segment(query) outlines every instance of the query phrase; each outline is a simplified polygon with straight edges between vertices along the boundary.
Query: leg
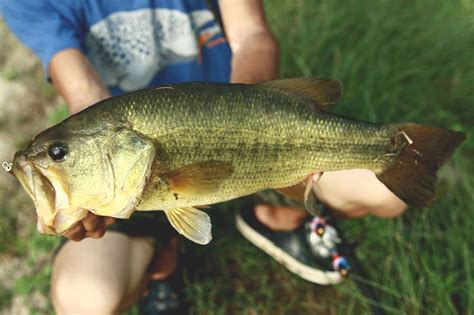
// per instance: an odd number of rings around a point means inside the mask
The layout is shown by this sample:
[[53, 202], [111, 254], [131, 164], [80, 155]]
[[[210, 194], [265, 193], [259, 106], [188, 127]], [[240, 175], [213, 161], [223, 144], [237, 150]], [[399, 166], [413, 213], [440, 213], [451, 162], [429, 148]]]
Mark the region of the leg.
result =
[[116, 313], [125, 306], [125, 302], [129, 303], [138, 298], [144, 283], [146, 269], [153, 255], [153, 242], [145, 238], [133, 238], [117, 232], [108, 232], [100, 239], [86, 239], [77, 243], [69, 241], [61, 249], [56, 257], [53, 265], [52, 286], [52, 299], [55, 310], [59, 314], [111, 314]]
[[384, 185], [377, 179], [374, 173], [368, 170], [359, 169], [357, 170], [349, 170], [330, 172], [324, 173], [314, 185], [314, 190], [319, 201], [326, 205], [337, 213], [347, 217], [358, 217], [371, 214], [380, 217], [394, 217], [400, 215], [407, 209], [407, 205], [394, 194]]
[[259, 203], [255, 207], [255, 215], [258, 220], [274, 231], [290, 231], [295, 229], [299, 227], [304, 220], [308, 217], [309, 213], [305, 210], [301, 208], [289, 207], [272, 205]]
[[[342, 216], [352, 218], [368, 215], [374, 215], [380, 217], [394, 217], [400, 215], [407, 209], [407, 205], [395, 195], [384, 185], [378, 180], [373, 172], [361, 169], [359, 170], [348, 170], [331, 172], [327, 172], [320, 176], [314, 185], [314, 190], [319, 201], [326, 205], [335, 213]], [[256, 217], [263, 223], [275, 231], [291, 230], [297, 227], [306, 217], [301, 210], [295, 207], [289, 207], [257, 205], [256, 210]]]
[[[347, 267], [341, 267], [342, 258], [337, 255], [331, 256], [337, 246], [337, 234], [333, 227], [323, 236], [312, 232], [309, 214], [299, 206], [290, 201], [276, 197], [270, 198], [264, 194], [265, 204], [257, 204], [254, 212], [250, 209], [242, 209], [236, 218], [236, 225], [240, 232], [252, 243], [286, 266], [288, 270], [311, 282], [323, 285], [334, 284], [341, 281], [341, 276]], [[349, 170], [351, 171], [327, 172], [319, 177], [315, 177], [313, 188], [317, 198], [335, 213], [347, 217], [358, 217], [371, 214], [381, 217], [390, 217], [399, 215], [406, 210], [407, 205], [396, 196], [381, 183], [372, 172], [365, 170]], [[333, 258], [333, 269], [327, 267], [327, 263], [320, 262]]]

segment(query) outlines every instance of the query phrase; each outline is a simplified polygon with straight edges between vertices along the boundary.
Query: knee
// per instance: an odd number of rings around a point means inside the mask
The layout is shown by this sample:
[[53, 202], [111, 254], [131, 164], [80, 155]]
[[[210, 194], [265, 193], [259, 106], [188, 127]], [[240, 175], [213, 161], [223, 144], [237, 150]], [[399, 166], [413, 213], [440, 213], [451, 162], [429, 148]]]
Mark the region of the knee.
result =
[[69, 273], [64, 270], [53, 270], [53, 274], [51, 284], [51, 293], [52, 303], [57, 314], [115, 314], [120, 307], [123, 296], [122, 292], [108, 283], [86, 276], [88, 275], [75, 274], [71, 269]]
[[401, 215], [408, 209], [408, 205], [395, 195], [394, 193], [388, 192], [375, 197], [373, 201], [370, 208], [371, 208], [370, 213], [375, 216], [383, 218], [391, 218], [396, 217]]
[[319, 200], [341, 216], [353, 218], [368, 215], [374, 215], [380, 217], [394, 217], [402, 214], [407, 209], [407, 205], [387, 188], [384, 184], [379, 181], [374, 173], [368, 170], [345, 170], [325, 173], [315, 185], [315, 192]]
[[341, 198], [337, 201], [340, 203], [335, 202], [336, 206], [329, 204], [334, 213], [343, 217], [351, 218], [364, 217], [362, 216], [373, 215], [382, 218], [390, 218], [398, 216], [404, 213], [408, 207], [405, 203], [389, 190], [382, 186], [381, 188], [376, 190], [372, 189], [371, 194], [354, 194], [346, 198]]

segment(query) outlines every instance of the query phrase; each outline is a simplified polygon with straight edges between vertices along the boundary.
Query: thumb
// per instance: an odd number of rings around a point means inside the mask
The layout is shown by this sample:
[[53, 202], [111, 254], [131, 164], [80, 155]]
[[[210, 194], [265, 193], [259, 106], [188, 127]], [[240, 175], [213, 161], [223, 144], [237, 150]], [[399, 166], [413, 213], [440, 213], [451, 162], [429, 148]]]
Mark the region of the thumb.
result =
[[37, 222], [37, 229], [39, 233], [44, 234], [46, 233], [44, 232], [46, 232], [44, 227], [40, 219], [38, 217]]

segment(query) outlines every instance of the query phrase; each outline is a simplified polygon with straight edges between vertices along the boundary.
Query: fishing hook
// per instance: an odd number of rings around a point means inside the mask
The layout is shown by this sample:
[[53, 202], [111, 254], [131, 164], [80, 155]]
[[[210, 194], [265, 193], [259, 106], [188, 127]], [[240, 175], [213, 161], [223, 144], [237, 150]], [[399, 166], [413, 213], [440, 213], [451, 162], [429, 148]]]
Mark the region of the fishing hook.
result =
[[13, 163], [7, 162], [5, 160], [2, 164], [2, 167], [6, 170], [4, 171], [11, 172]]

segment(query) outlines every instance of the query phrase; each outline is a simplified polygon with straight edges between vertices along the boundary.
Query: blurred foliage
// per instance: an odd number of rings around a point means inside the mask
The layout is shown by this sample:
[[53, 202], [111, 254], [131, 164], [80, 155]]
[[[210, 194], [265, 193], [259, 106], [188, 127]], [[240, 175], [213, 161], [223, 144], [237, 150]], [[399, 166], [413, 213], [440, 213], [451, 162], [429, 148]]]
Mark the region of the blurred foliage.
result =
[[[389, 313], [434, 314], [472, 313], [474, 309], [473, 270], [474, 228], [472, 162], [473, 145], [472, 130], [474, 119], [474, 59], [472, 55], [474, 48], [474, 3], [470, 1], [349, 1], [297, 1], [283, 5], [267, 2], [270, 23], [279, 39], [281, 50], [282, 76], [312, 75], [337, 78], [344, 83], [344, 94], [341, 102], [329, 110], [352, 117], [379, 122], [414, 121], [463, 131], [469, 135], [462, 147], [441, 173], [441, 184], [438, 201], [429, 209], [412, 209], [402, 218], [391, 220], [368, 218], [341, 222], [350, 237], [361, 241], [357, 253], [369, 273], [372, 284], [378, 293], [378, 299]], [[354, 292], [339, 289], [345, 297], [344, 302], [352, 300]]]
[[51, 124], [55, 124], [58, 123], [63, 120], [69, 116], [69, 112], [68, 109], [67, 104], [64, 103], [60, 105], [56, 107], [55, 107], [48, 117]]

